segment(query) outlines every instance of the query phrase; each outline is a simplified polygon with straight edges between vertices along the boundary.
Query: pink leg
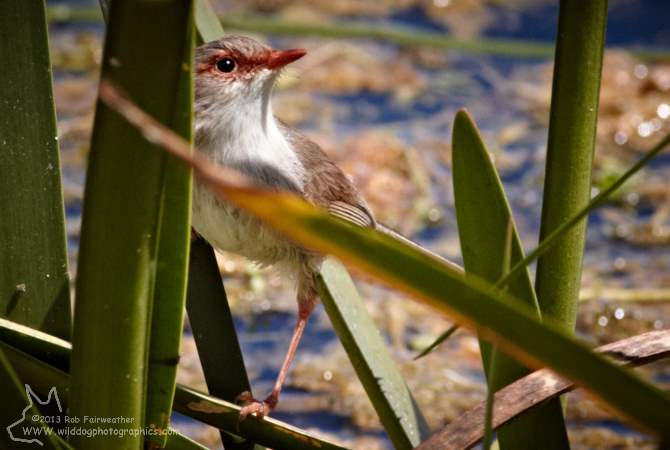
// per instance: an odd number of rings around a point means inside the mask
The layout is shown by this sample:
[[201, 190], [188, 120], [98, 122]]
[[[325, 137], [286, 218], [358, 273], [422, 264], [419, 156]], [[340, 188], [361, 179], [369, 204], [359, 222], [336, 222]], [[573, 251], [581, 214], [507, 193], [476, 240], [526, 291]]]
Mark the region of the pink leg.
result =
[[240, 412], [239, 421], [244, 420], [249, 414], [253, 414], [259, 417], [263, 417], [276, 407], [280, 393], [293, 360], [298, 346], [302, 337], [307, 321], [315, 306], [315, 295], [311, 293], [307, 295], [303, 295], [299, 292], [298, 299], [299, 308], [298, 317], [288, 349], [271, 394], [262, 402], [254, 399], [248, 391], [239, 395], [237, 400], [251, 403], [242, 408]]

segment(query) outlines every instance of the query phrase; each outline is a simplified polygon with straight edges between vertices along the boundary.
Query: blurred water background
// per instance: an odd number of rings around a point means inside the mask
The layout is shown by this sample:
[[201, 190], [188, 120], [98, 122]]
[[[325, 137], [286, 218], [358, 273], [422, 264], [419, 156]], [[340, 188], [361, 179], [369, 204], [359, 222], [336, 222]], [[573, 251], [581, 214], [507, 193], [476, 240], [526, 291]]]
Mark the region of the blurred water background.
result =
[[[529, 249], [537, 244], [552, 71], [550, 57], [500, 56], [395, 45], [374, 40], [254, 35], [276, 47], [304, 47], [310, 51], [281, 79], [273, 102], [277, 116], [307, 132], [356, 180], [380, 220], [457, 262], [460, 258], [451, 184], [450, 139], [452, 117], [459, 108], [466, 107], [479, 124], [505, 185], [524, 245]], [[590, 219], [577, 334], [594, 345], [670, 325], [670, 154], [666, 151]], [[594, 193], [623, 170], [670, 129], [670, 3], [662, 0], [611, 0], [594, 172]], [[297, 22], [334, 21], [381, 26], [404, 27], [470, 39], [520, 39], [552, 45], [556, 33], [557, 1], [435, 0], [331, 0], [223, 0], [215, 3], [220, 12], [235, 18], [250, 14]], [[370, 311], [384, 333], [412, 389], [436, 429], [484, 398], [485, 388], [476, 339], [470, 332], [460, 331], [432, 355], [413, 363], [412, 357], [451, 323], [394, 292], [360, 278], [359, 285]], [[319, 310], [308, 327], [281, 403], [273, 416], [357, 448], [390, 449], [373, 411], [323, 311]], [[51, 21], [50, 29], [67, 218], [71, 268], [75, 269], [87, 151], [93, 115], [104, 26], [98, 21], [65, 21]], [[226, 254], [218, 257], [255, 394], [260, 397], [269, 392], [290, 337], [296, 309], [291, 287], [271, 270], [260, 270], [241, 258]], [[653, 448], [653, 441], [621, 424], [616, 418], [579, 391], [571, 395], [568, 410], [570, 434], [574, 449]], [[193, 342], [187, 329], [178, 379], [182, 383], [205, 389]], [[217, 431], [175, 416], [177, 427], [213, 448], [219, 447]], [[643, 373], [666, 387], [670, 387], [670, 363], [650, 365]], [[49, 7], [95, 7], [95, 0], [48, 1]], [[666, 51], [666, 58], [644, 59], [644, 49]]]

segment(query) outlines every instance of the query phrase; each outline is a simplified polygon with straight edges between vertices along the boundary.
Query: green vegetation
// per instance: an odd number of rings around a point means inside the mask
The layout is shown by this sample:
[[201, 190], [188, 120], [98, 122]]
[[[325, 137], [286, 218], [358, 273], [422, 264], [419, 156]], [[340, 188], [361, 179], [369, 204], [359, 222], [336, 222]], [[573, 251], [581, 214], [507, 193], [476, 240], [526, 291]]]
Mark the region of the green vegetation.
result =
[[172, 153], [192, 165], [200, 177], [214, 188], [227, 201], [252, 214], [298, 242], [322, 252], [334, 255], [394, 287], [406, 292], [418, 300], [446, 313], [476, 330], [487, 340], [493, 340], [506, 351], [535, 366], [546, 365], [578, 383], [621, 412], [661, 434], [666, 433], [666, 427], [670, 420], [670, 398], [659, 389], [643, 381], [630, 371], [617, 367], [571, 337], [551, 320], [542, 322], [517, 299], [472, 274], [466, 275], [451, 265], [444, 263], [409, 245], [377, 231], [360, 228], [333, 218], [328, 214], [289, 194], [271, 192], [231, 183], [228, 171], [213, 166], [199, 155], [194, 157], [173, 147]]
[[[0, 217], [0, 368], [0, 395], [8, 402], [1, 415], [9, 425], [28, 402], [23, 386], [26, 382], [43, 397], [55, 386], [71, 416], [123, 417], [132, 419], [132, 434], [89, 437], [72, 436], [67, 442], [53, 434], [43, 440], [46, 448], [138, 449], [143, 448], [200, 449], [204, 447], [178, 434], [168, 433], [173, 410], [220, 429], [226, 448], [337, 449], [341, 447], [272, 418], [238, 421], [240, 408], [232, 401], [250, 385], [212, 248], [201, 240], [190, 240], [191, 170], [225, 199], [303, 245], [334, 256], [478, 332], [489, 389], [484, 448], [492, 442], [493, 393], [540, 366], [550, 368], [583, 387], [644, 430], [670, 440], [670, 396], [656, 386], [594, 352], [572, 336], [586, 229], [586, 217], [670, 142], [668, 135], [625, 173], [590, 202], [591, 173], [607, 3], [601, 0], [584, 5], [573, 0], [561, 1], [540, 244], [525, 257], [502, 184], [473, 120], [463, 111], [456, 115], [452, 142], [456, 212], [466, 273], [390, 236], [342, 222], [294, 196], [236, 183], [227, 171], [192, 152], [193, 53], [196, 31], [201, 42], [219, 37], [224, 31], [207, 0], [146, 2], [119, 0], [101, 2], [107, 27], [101, 77], [122, 88], [139, 110], [121, 111], [107, 96], [98, 102], [88, 168], [77, 278], [72, 345], [63, 210], [44, 4], [42, 0], [0, 1], [0, 52], [9, 63], [0, 76], [1, 156], [0, 205], [6, 213]], [[425, 443], [429, 433], [425, 420], [344, 267], [328, 258], [317, 280], [324, 307], [395, 449], [410, 449]], [[560, 402], [556, 400], [527, 411], [498, 430], [500, 448], [569, 448]], [[306, 25], [225, 19], [224, 26], [279, 33], [372, 37], [404, 45], [426, 45], [470, 51], [503, 52], [490, 42], [480, 47], [440, 38], [351, 26], [310, 28]], [[175, 384], [185, 305], [195, 337], [210, 394]], [[533, 45], [514, 51], [532, 56], [549, 56], [551, 49]], [[535, 287], [526, 267], [538, 258]], [[146, 427], [165, 432], [146, 437], [138, 431]], [[172, 144], [164, 138], [171, 132], [180, 144]], [[0, 443], [7, 448], [13, 443], [3, 434]]]
[[[151, 143], [103, 105], [97, 107], [90, 155], [82, 223], [73, 340], [71, 402], [70, 411], [73, 416], [127, 417], [132, 419], [132, 429], [139, 431], [147, 419], [159, 429], [167, 427], [178, 358], [185, 288], [187, 247], [190, 234], [190, 174], [154, 150]], [[194, 42], [189, 3], [180, 1], [153, 3], [116, 0], [111, 4], [102, 67], [102, 76], [114, 80], [164, 123], [190, 137], [191, 77], [190, 62]], [[70, 441], [78, 448], [137, 448], [144, 439], [142, 434], [73, 437]], [[127, 38], [134, 35], [146, 36], [139, 42]], [[170, 238], [160, 239], [164, 229]]]
[[[44, 5], [42, 1], [0, 2], [0, 54], [7, 65], [0, 77], [0, 176], [0, 207], [3, 211], [0, 220], [0, 315], [19, 323], [43, 330], [62, 338], [69, 338], [71, 321], [63, 203], [59, 169], [60, 165]], [[0, 369], [3, 381], [0, 386], [0, 396], [4, 399], [0, 417], [6, 426], [16, 421], [18, 414], [27, 404], [26, 389], [0, 348]], [[65, 448], [53, 437], [44, 443], [47, 448]], [[14, 445], [4, 431], [0, 440], [3, 449]], [[45, 425], [37, 423], [43, 430]]]
[[[509, 255], [509, 264], [515, 264], [523, 258], [523, 252], [502, 185], [494, 166], [473, 122], [465, 113], [458, 113], [454, 123], [452, 157], [454, 172], [454, 190], [461, 247], [466, 272], [482, 277], [490, 283], [494, 283], [506, 274], [503, 270], [505, 257]], [[499, 430], [498, 438], [502, 448], [568, 448], [567, 436], [560, 406], [553, 405], [530, 411]], [[493, 351], [489, 342], [480, 340], [484, 368], [488, 371], [492, 370], [497, 375], [487, 374], [490, 390], [496, 391], [528, 373], [527, 368], [509, 356]], [[525, 304], [537, 320], [542, 317], [530, 277], [525, 267], [521, 274], [504, 287], [505, 291]], [[511, 251], [504, 245], [509, 226], [511, 226]], [[543, 430], [536, 434], [528, 430]]]
[[398, 370], [393, 362], [382, 338], [368, 314], [352, 281], [344, 268], [334, 260], [324, 262], [318, 281], [319, 293], [327, 313], [378, 415], [396, 449], [412, 449], [428, 436], [428, 428], [423, 416]]
[[0, 226], [0, 309], [3, 317], [40, 329], [63, 338], [70, 337], [70, 301], [59, 155], [44, 5], [41, 1], [30, 0], [25, 2], [9, 1], [0, 3], [0, 54], [8, 66], [2, 71], [0, 87], [0, 147], [2, 176], [0, 180], [0, 207], [3, 211]]

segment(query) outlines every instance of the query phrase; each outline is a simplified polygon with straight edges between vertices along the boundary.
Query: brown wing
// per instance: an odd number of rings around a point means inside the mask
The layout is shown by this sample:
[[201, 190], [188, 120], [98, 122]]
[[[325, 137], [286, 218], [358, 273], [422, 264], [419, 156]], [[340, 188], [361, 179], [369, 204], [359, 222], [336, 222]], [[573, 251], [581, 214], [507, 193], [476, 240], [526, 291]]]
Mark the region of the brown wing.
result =
[[342, 171], [323, 151], [319, 146], [296, 130], [279, 121], [283, 133], [297, 154], [306, 172], [306, 178], [303, 190], [305, 196], [310, 202], [327, 209], [332, 214], [343, 219], [361, 226], [374, 228], [376, 224], [374, 217], [366, 203], [351, 181]]

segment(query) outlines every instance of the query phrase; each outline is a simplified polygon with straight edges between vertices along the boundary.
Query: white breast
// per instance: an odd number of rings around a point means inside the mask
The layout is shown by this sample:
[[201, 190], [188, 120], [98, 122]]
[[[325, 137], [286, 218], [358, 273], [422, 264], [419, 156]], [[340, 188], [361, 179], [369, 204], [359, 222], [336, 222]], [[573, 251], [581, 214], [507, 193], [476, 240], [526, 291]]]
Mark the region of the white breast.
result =
[[[204, 114], [199, 117], [196, 124], [196, 134], [207, 133], [207, 139], [199, 138], [198, 147], [217, 163], [234, 167], [241, 165], [250, 168], [262, 165], [271, 169], [302, 191], [304, 180], [304, 168], [279, 129], [269, 107], [266, 112], [270, 117], [259, 118], [255, 109], [253, 114], [248, 110], [248, 106], [241, 106], [234, 115], [223, 117], [216, 115], [216, 120]], [[262, 264], [274, 264], [283, 260], [294, 260], [299, 253], [293, 244], [245, 213], [221, 201], [203, 185], [196, 181], [194, 185], [192, 223], [196, 231], [215, 247], [221, 250], [237, 253]], [[252, 169], [246, 174], [255, 177]]]
[[298, 258], [298, 252], [293, 244], [249, 215], [221, 201], [206, 187], [197, 181], [194, 185], [193, 202], [193, 215], [192, 224], [195, 230], [217, 249], [242, 255], [262, 265], [271, 265], [282, 261], [291, 262]]

